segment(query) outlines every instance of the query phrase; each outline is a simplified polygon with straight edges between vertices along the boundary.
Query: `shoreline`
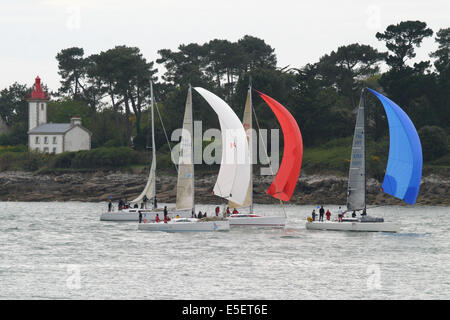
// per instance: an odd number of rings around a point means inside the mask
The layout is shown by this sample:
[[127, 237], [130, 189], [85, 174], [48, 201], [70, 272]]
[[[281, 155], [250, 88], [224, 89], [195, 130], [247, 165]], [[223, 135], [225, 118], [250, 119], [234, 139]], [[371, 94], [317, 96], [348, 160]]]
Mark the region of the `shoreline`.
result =
[[[148, 174], [147, 170], [143, 169], [135, 172], [125, 173], [118, 171], [107, 171], [42, 174], [20, 171], [6, 171], [0, 173], [0, 201], [73, 201], [96, 202], [107, 201], [110, 195], [116, 201], [121, 198], [131, 200], [139, 195], [146, 184]], [[346, 205], [347, 178], [334, 175], [310, 175], [302, 173], [293, 195], [288, 204], [300, 204], [304, 205], [327, 204]], [[419, 194], [416, 205], [435, 205], [450, 206], [450, 180], [437, 175], [431, 174], [423, 177]], [[227, 201], [211, 194], [216, 178], [216, 174], [197, 173], [195, 182], [196, 202], [204, 204], [221, 204]], [[380, 183], [374, 179], [367, 179], [367, 199], [368, 206], [379, 205], [401, 205], [408, 206], [404, 202], [382, 192]], [[158, 202], [175, 203], [177, 177], [172, 175], [159, 174], [156, 182]], [[280, 202], [265, 193], [273, 180], [273, 176], [258, 176], [254, 175], [254, 203], [263, 204], [275, 204]]]

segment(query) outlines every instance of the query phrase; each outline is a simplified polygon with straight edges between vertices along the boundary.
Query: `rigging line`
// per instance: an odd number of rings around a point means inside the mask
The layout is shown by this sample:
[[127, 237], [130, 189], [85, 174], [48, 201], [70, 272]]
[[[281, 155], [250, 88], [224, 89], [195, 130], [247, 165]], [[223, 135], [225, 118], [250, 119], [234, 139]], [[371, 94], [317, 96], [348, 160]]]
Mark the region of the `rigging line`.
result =
[[[155, 100], [154, 106], [155, 105], [160, 121], [162, 125], [163, 130], [167, 141], [170, 152], [171, 155], [172, 153], [172, 149], [168, 138], [164, 124], [161, 116], [159, 110], [158, 105]], [[178, 172], [178, 168], [176, 164], [174, 162], [174, 167], [175, 167], [177, 174]]]
[[[256, 113], [254, 108], [252, 108], [255, 119], [257, 125], [260, 138], [264, 148], [265, 154], [269, 162], [269, 166], [273, 176], [275, 176], [271, 162], [271, 160], [268, 155], [267, 149], [261, 134], [259, 123], [257, 118]], [[274, 180], [275, 185], [277, 192], [278, 195], [279, 193], [279, 198], [280, 204], [283, 210], [285, 217], [286, 219], [287, 217], [287, 215], [284, 206], [284, 204], [280, 196], [280, 192], [275, 178]]]

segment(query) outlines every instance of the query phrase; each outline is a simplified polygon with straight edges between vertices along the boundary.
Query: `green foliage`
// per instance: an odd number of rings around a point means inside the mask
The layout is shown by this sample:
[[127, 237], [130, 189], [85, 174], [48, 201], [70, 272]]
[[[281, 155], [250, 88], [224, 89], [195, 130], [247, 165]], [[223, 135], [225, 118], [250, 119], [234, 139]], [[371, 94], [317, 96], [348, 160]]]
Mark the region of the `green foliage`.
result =
[[25, 145], [14, 145], [12, 146], [0, 146], [0, 154], [2, 154], [6, 152], [26, 152], [28, 151], [28, 147]]
[[6, 134], [0, 135], [0, 146], [6, 146], [19, 145], [26, 144], [28, 141], [28, 124], [25, 122], [17, 122], [10, 128], [10, 132]]
[[121, 147], [117, 148], [99, 148], [91, 150], [81, 151], [76, 152], [74, 157], [71, 162], [71, 168], [94, 168], [123, 167], [138, 163], [138, 155], [135, 151], [130, 148], [126, 147]]
[[72, 160], [75, 158], [76, 154], [75, 152], [64, 152], [55, 156], [51, 165], [51, 167], [56, 168], [71, 168], [72, 166]]
[[433, 32], [430, 28], [427, 28], [427, 24], [425, 22], [417, 21], [403, 21], [396, 25], [389, 25], [383, 33], [378, 32], [376, 35], [377, 39], [386, 42], [386, 46], [393, 54], [386, 57], [386, 63], [394, 69], [400, 69], [405, 67], [405, 60], [410, 59], [415, 57], [414, 47], [419, 47], [424, 38], [432, 36]]
[[343, 175], [347, 175], [350, 162], [351, 146], [351, 137], [346, 138], [334, 139], [322, 144], [318, 147], [304, 149], [302, 165], [304, 172], [311, 174], [318, 172], [326, 172], [335, 173]]
[[27, 121], [28, 105], [26, 99], [29, 89], [26, 85], [21, 85], [16, 82], [6, 89], [6, 88], [0, 91], [0, 115], [8, 126], [11, 126], [18, 123]]
[[17, 170], [34, 171], [48, 163], [52, 155], [28, 151], [24, 152], [16, 151], [8, 151], [0, 153], [0, 171]]
[[92, 128], [91, 112], [88, 106], [84, 102], [80, 101], [72, 100], [68, 99], [66, 100], [50, 102], [49, 101], [47, 109], [48, 118], [48, 122], [59, 123], [69, 123], [71, 118], [76, 116], [81, 117], [83, 126], [89, 129]]
[[[48, 121], [68, 123], [71, 116], [81, 116], [84, 126], [92, 132], [92, 151], [54, 156], [52, 165], [68, 169], [107, 166], [114, 167], [139, 162], [149, 162], [141, 157], [151, 141], [149, 80], [153, 81], [157, 108], [155, 112], [155, 137], [159, 168], [172, 168], [167, 142], [158, 114], [159, 109], [168, 136], [182, 125], [188, 85], [204, 87], [224, 99], [241, 119], [250, 81], [253, 88], [269, 95], [285, 106], [296, 119], [302, 133], [305, 149], [304, 167], [308, 169], [320, 168], [341, 171], [348, 167], [346, 160], [349, 156], [356, 115], [355, 110], [363, 87], [368, 86], [386, 95], [403, 109], [425, 137], [424, 148], [424, 161], [445, 161], [446, 144], [432, 143], [437, 139], [442, 142], [442, 134], [433, 129], [429, 133], [427, 127], [437, 126], [450, 131], [450, 35], [449, 27], [436, 32], [437, 50], [430, 54], [437, 70], [431, 70], [429, 61], [422, 61], [410, 67], [407, 60], [414, 58], [423, 40], [434, 33], [423, 21], [404, 21], [389, 26], [375, 37], [385, 42], [389, 53], [383, 53], [368, 45], [355, 43], [338, 47], [320, 58], [317, 62], [298, 67], [278, 67], [274, 48], [259, 38], [247, 35], [236, 41], [213, 39], [202, 44], [180, 44], [176, 50], [160, 49], [156, 62], [166, 68], [161, 81], [156, 83], [156, 68], [153, 62], [146, 60], [138, 47], [119, 46], [85, 57], [83, 48], [74, 47], [61, 50], [57, 55], [59, 73], [62, 78], [58, 101], [48, 103]], [[0, 114], [10, 126], [10, 133], [0, 136], [0, 145], [7, 146], [27, 144], [27, 86], [16, 83], [0, 92]], [[366, 161], [369, 175], [379, 177], [383, 176], [388, 146], [388, 124], [382, 105], [374, 96], [367, 95], [367, 135], [370, 152]], [[206, 101], [193, 90], [194, 120], [202, 122], [202, 131], [212, 128], [219, 128], [218, 118]], [[280, 128], [277, 118], [253, 90], [253, 105], [261, 128]], [[131, 154], [121, 154], [130, 160], [119, 159], [107, 150], [131, 145], [131, 140], [137, 156], [135, 160]], [[28, 161], [28, 167], [43, 167], [38, 157]], [[390, 68], [386, 72], [380, 73], [379, 65], [383, 58]]]
[[437, 126], [423, 126], [418, 132], [421, 141], [423, 153], [424, 161], [431, 161], [437, 159], [441, 157], [449, 152], [449, 148], [447, 135], [443, 129]]
[[450, 153], [447, 153], [447, 154], [431, 162], [431, 164], [435, 165], [444, 166], [450, 166]]

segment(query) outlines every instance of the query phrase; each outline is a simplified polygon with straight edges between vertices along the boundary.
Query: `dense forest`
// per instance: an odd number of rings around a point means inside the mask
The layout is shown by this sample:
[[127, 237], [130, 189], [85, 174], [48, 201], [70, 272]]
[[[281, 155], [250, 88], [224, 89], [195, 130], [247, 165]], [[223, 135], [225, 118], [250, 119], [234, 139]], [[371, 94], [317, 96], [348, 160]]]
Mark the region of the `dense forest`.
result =
[[[145, 150], [149, 137], [149, 80], [153, 81], [158, 110], [168, 133], [181, 126], [188, 84], [204, 87], [225, 99], [241, 118], [250, 78], [254, 88], [271, 96], [287, 107], [296, 119], [302, 132], [305, 148], [304, 168], [312, 170], [324, 167], [345, 172], [349, 156], [356, 115], [355, 111], [362, 87], [370, 87], [385, 94], [405, 110], [417, 128], [421, 139], [425, 163], [429, 165], [450, 166], [450, 28], [433, 31], [422, 21], [404, 21], [394, 25], [389, 25], [384, 32], [375, 33], [374, 37], [385, 44], [387, 51], [381, 52], [368, 45], [356, 43], [342, 46], [304, 66], [278, 67], [274, 49], [262, 39], [247, 35], [235, 42], [215, 39], [203, 44], [180, 44], [177, 50], [162, 49], [158, 51], [159, 59], [148, 62], [137, 47], [120, 46], [85, 57], [83, 48], [74, 47], [61, 50], [56, 56], [61, 80], [60, 88], [51, 94], [52, 98], [48, 108], [48, 122], [68, 122], [71, 116], [82, 116], [84, 126], [93, 132], [92, 148], [128, 147], [137, 151]], [[30, 89], [29, 85], [15, 83], [0, 92], [0, 115], [10, 128], [10, 132], [0, 136], [0, 145], [5, 149], [24, 150], [13, 146], [27, 145], [27, 103], [24, 98]], [[370, 95], [368, 111], [368, 145], [373, 155], [369, 164], [375, 177], [382, 168], [378, 163], [385, 161], [388, 145], [387, 122], [382, 105]], [[219, 127], [218, 121], [204, 100], [194, 95], [194, 119], [203, 121], [203, 130]], [[253, 100], [259, 123], [262, 128], [278, 128], [276, 118], [255, 94]], [[423, 40], [433, 36], [437, 44], [437, 50], [429, 53], [430, 60], [411, 63]], [[167, 154], [168, 148], [161, 121], [155, 120], [158, 151]], [[159, 79], [157, 66], [163, 66], [164, 73]]]

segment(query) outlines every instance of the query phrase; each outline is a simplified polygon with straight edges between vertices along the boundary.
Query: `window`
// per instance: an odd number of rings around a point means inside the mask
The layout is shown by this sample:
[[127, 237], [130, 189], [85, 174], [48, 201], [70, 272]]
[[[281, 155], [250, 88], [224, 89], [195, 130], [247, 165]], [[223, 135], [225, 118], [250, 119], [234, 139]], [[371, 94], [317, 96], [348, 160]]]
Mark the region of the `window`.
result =
[[44, 105], [45, 104], [41, 103], [41, 110], [44, 110]]
[[48, 144], [48, 137], [44, 137], [44, 144]]
[[39, 144], [39, 137], [37, 137], [39, 136], [35, 137], [35, 144]]
[[34, 151], [39, 152], [39, 147], [38, 147], [34, 149], [36, 150]]
[[49, 148], [47, 147], [45, 147], [44, 150], [45, 153], [48, 153], [49, 152]]
[[53, 150], [53, 154], [56, 154], [56, 147], [54, 147]]
[[57, 144], [57, 137], [53, 137], [53, 144]]

